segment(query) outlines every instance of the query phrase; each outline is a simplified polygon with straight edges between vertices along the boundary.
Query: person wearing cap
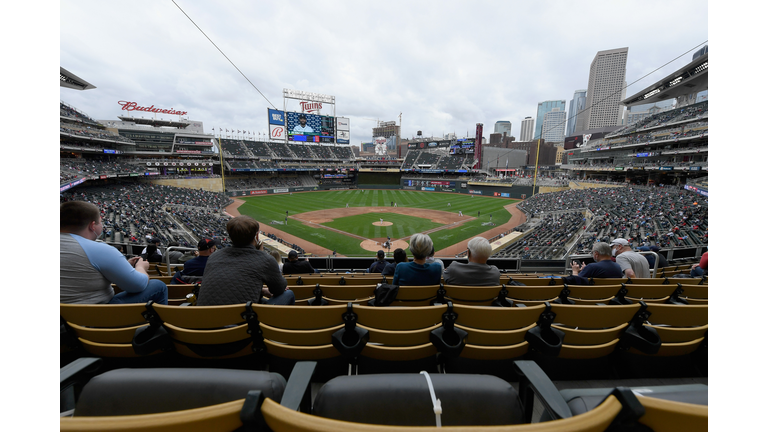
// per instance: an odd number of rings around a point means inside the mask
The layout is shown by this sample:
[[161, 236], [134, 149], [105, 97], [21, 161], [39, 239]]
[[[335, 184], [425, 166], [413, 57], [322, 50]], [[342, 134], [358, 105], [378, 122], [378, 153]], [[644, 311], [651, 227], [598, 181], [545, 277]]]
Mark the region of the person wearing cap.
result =
[[[144, 303], [151, 300], [159, 304], [167, 304], [168, 300], [167, 286], [159, 279], [150, 279], [148, 274], [149, 262], [139, 257], [133, 257], [128, 260], [115, 248], [105, 243], [96, 242], [103, 230], [103, 224], [98, 206], [82, 201], [69, 201], [60, 205], [60, 303], [96, 304], [107, 303], [113, 304]], [[115, 294], [111, 283], [118, 285], [123, 292]]]
[[632, 278], [651, 278], [648, 262], [642, 255], [636, 252], [632, 251], [630, 244], [626, 239], [620, 238], [615, 238], [610, 244], [612, 255], [616, 257], [616, 262], [620, 267], [625, 277]]
[[172, 279], [172, 284], [186, 284], [198, 282], [202, 280], [209, 257], [217, 250], [217, 246], [214, 240], [206, 238], [202, 238], [198, 243], [198, 256], [186, 262], [185, 262], [183, 270], [177, 271]]
[[298, 254], [296, 250], [291, 250], [286, 261], [283, 265], [282, 273], [291, 275], [294, 274], [300, 274], [317, 273], [317, 269], [316, 271], [307, 260], [298, 260]]
[[379, 250], [377, 253], [377, 260], [372, 263], [368, 269], [368, 273], [381, 273], [384, 269], [388, 263], [385, 259], [385, 254], [383, 250]]
[[413, 261], [400, 263], [396, 266], [392, 284], [404, 286], [416, 286], [435, 285], [439, 284], [442, 276], [441, 267], [436, 263], [428, 264], [426, 260], [433, 247], [433, 243], [430, 237], [425, 234], [418, 233], [411, 236], [409, 248], [413, 256]]
[[[288, 283], [281, 274], [276, 260], [267, 252], [259, 238], [259, 223], [250, 217], [242, 215], [231, 219], [227, 222], [226, 227], [232, 246], [223, 248], [209, 257], [205, 270], [197, 301], [198, 306], [237, 304], [244, 304], [248, 302], [287, 305], [295, 304], [295, 297], [292, 291], [286, 289]], [[270, 300], [261, 301], [263, 297]]]
[[499, 285], [500, 279], [500, 270], [495, 266], [486, 264], [488, 259], [492, 253], [492, 247], [487, 239], [480, 237], [475, 237], [468, 242], [468, 263], [454, 261], [443, 271], [443, 278], [446, 284], [454, 285], [475, 286], [490, 286]]
[[598, 242], [593, 245], [592, 251], [592, 255], [594, 262], [587, 265], [573, 261], [571, 263], [573, 274], [586, 278], [623, 278], [624, 276], [621, 267], [611, 259], [611, 247], [606, 243], [602, 242]]
[[299, 125], [294, 126], [293, 131], [293, 132], [304, 133], [314, 133], [314, 129], [311, 127], [307, 125], [307, 118], [305, 114], [299, 114], [298, 118], [299, 122]]
[[397, 265], [402, 262], [408, 262], [407, 253], [401, 248], [397, 248], [393, 253], [394, 263], [387, 263], [385, 267], [381, 272], [382, 276], [389, 276], [394, 275], [395, 269]]

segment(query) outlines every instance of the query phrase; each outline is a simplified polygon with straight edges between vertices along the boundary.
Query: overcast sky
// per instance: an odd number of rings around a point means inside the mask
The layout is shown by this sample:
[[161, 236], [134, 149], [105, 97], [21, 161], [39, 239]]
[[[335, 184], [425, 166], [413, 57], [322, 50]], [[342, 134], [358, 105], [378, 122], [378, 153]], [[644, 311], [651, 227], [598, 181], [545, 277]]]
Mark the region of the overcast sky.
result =
[[[475, 123], [483, 123], [486, 138], [499, 119], [512, 122], [512, 135], [519, 138], [521, 121], [527, 116], [535, 117], [538, 102], [565, 99], [567, 108], [575, 90], [587, 88], [590, 64], [597, 51], [629, 46], [626, 81], [631, 83], [708, 39], [706, 2], [696, 1], [428, 1], [352, 2], [311, 1], [289, 2], [175, 0], [178, 4], [249, 80], [245, 79], [172, 1], [136, 0], [128, 2], [64, 0], [60, 1], [60, 65], [98, 88], [86, 91], [61, 88], [59, 98], [97, 119], [114, 120], [125, 113], [117, 101], [136, 101], [139, 105], [187, 111], [190, 119], [202, 121], [207, 132], [216, 127], [267, 133], [267, 106], [283, 109], [282, 89], [287, 88], [336, 96], [336, 115], [350, 117], [352, 145], [370, 141], [375, 120], [398, 121], [402, 112], [402, 137], [410, 137], [420, 130], [429, 137], [454, 132], [461, 137], [474, 133]], [[690, 61], [691, 52], [626, 90], [630, 96]], [[661, 10], [670, 17], [685, 16], [684, 20], [649, 20], [638, 25], [637, 20]]]

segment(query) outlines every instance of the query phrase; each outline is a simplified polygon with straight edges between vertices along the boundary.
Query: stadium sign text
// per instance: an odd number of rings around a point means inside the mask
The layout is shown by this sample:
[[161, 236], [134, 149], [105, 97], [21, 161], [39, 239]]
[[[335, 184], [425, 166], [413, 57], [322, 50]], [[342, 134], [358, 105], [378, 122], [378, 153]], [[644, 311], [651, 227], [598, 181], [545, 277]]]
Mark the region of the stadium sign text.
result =
[[301, 107], [303, 112], [305, 112], [309, 113], [314, 111], [318, 111], [322, 110], [322, 103], [312, 102], [307, 102], [303, 101], [299, 103]]
[[129, 111], [140, 111], [156, 113], [160, 113], [176, 115], [185, 115], [188, 113], [185, 111], [177, 111], [172, 108], [170, 109], [162, 109], [156, 108], [152, 105], [148, 107], [141, 107], [135, 102], [122, 101], [118, 101], [118, 104], [122, 106], [122, 110]]

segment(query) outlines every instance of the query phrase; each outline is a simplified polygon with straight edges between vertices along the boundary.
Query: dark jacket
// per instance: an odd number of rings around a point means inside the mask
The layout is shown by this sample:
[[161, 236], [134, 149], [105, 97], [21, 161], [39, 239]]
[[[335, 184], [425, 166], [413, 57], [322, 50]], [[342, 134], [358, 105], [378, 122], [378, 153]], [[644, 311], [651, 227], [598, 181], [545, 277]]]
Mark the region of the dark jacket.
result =
[[308, 261], [304, 260], [300, 260], [294, 261], [286, 260], [285, 264], [284, 262], [282, 273], [285, 275], [315, 273], [315, 270]]
[[210, 256], [205, 267], [205, 271], [197, 302], [197, 306], [236, 304], [244, 303], [248, 301], [259, 302], [262, 286], [267, 285], [270, 292], [275, 296], [282, 294], [286, 290], [287, 282], [281, 274], [276, 261], [268, 252], [257, 250], [253, 245], [243, 247], [233, 247], [223, 248]]

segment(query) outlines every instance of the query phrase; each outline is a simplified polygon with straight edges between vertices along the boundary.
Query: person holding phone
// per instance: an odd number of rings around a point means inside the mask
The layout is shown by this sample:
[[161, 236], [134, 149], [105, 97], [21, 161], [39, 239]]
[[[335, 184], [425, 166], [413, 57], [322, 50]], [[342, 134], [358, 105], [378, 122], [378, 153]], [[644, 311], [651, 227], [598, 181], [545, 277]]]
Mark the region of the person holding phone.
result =
[[573, 274], [581, 277], [590, 278], [623, 278], [624, 276], [619, 265], [612, 261], [611, 248], [607, 243], [601, 242], [596, 242], [592, 249], [592, 256], [595, 262], [585, 266], [580, 262], [574, 261], [571, 263]]

